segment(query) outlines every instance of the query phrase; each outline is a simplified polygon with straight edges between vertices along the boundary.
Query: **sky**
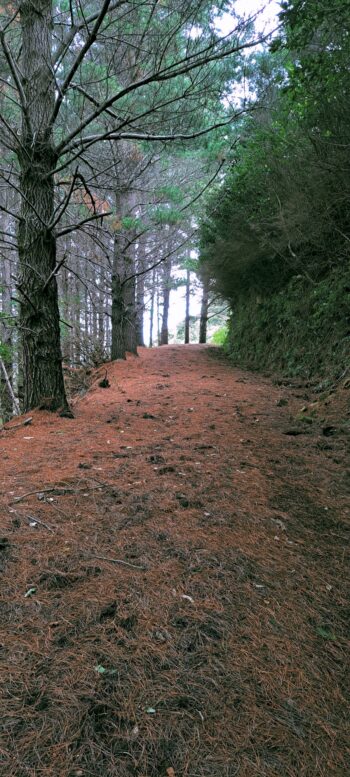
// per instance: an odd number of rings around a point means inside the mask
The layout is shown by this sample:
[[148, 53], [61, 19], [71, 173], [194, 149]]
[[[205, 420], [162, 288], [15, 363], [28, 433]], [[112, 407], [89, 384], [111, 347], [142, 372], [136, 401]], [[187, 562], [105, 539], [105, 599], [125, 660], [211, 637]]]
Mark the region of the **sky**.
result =
[[[235, 7], [237, 14], [245, 18], [248, 18], [261, 10], [261, 12], [257, 18], [255, 24], [257, 31], [262, 31], [267, 32], [275, 27], [277, 13], [280, 11], [280, 3], [275, 0], [265, 0], [265, 3], [261, 0], [236, 0]], [[232, 27], [232, 18], [230, 14], [226, 13], [221, 18], [218, 29], [222, 30], [224, 34], [229, 32]]]

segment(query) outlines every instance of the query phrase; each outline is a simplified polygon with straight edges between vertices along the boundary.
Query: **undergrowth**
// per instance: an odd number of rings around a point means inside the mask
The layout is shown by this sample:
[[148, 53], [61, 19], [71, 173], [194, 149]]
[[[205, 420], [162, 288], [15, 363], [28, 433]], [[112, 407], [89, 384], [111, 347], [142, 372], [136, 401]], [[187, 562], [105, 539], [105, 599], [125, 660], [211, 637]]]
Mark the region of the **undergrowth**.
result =
[[289, 377], [299, 376], [303, 378], [318, 377], [335, 380], [345, 374], [349, 364], [350, 324], [350, 270], [339, 270], [334, 271], [316, 285], [312, 285], [304, 278], [300, 276], [294, 277], [283, 290], [260, 302], [254, 298], [241, 300], [234, 310], [231, 320], [225, 348], [234, 362], [240, 366], [248, 369], [274, 371]]

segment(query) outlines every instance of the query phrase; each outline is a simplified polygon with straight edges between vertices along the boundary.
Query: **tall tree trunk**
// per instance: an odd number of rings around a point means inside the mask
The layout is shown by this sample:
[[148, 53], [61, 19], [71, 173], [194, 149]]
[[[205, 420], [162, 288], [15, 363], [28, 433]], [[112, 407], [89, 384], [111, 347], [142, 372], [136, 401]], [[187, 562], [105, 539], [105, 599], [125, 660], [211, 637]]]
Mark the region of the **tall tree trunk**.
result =
[[[3, 359], [4, 366], [12, 387], [13, 384], [12, 380], [13, 370], [13, 340], [12, 336], [13, 330], [10, 317], [12, 313], [11, 292], [11, 269], [9, 260], [4, 257], [2, 267], [1, 307], [4, 318], [0, 323], [0, 343], [4, 346]], [[7, 420], [12, 417], [13, 409], [13, 400], [10, 387], [6, 379], [5, 373], [2, 369], [0, 372], [0, 396], [1, 412], [3, 420]], [[7, 227], [3, 223], [2, 226]], [[8, 216], [6, 218], [8, 222]]]
[[134, 258], [134, 246], [130, 246], [128, 256], [125, 256], [124, 269], [125, 277], [123, 285], [123, 292], [125, 309], [124, 326], [124, 333], [125, 347], [126, 351], [137, 355], [137, 341], [136, 318], [136, 289], [135, 272], [136, 270]]
[[209, 278], [205, 278], [203, 281], [203, 287], [201, 305], [200, 318], [199, 341], [200, 344], [205, 344], [207, 341], [207, 331], [208, 313], [209, 291]]
[[125, 347], [126, 351], [137, 355], [137, 338], [136, 315], [136, 298], [135, 300], [136, 290], [135, 279], [132, 279], [125, 284], [124, 294], [126, 311], [124, 322], [124, 331]]
[[[144, 337], [144, 308], [145, 276], [143, 274], [137, 276], [136, 283], [136, 335], [137, 345], [143, 347], [145, 346]], [[145, 261], [144, 248], [143, 244], [138, 244], [137, 267], [137, 271], [141, 272], [145, 270]]]
[[[81, 362], [81, 320], [80, 322], [81, 314], [81, 299], [82, 293], [81, 284], [79, 280], [78, 274], [73, 276], [74, 290], [74, 355], [73, 360], [78, 366]], [[79, 273], [79, 264], [77, 264], [77, 270]]]
[[157, 343], [159, 346], [160, 342], [160, 332], [161, 328], [160, 309], [160, 290], [159, 277], [159, 273], [157, 270], [156, 277], [156, 296], [157, 318]]
[[145, 346], [144, 335], [144, 276], [140, 276], [137, 278], [136, 295], [136, 331], [137, 345], [143, 347]]
[[[111, 355], [112, 360], [121, 359], [126, 359], [126, 344], [125, 340], [126, 328], [127, 304], [127, 296], [128, 290], [125, 281], [126, 277], [132, 273], [126, 273], [126, 264], [127, 260], [125, 248], [125, 240], [119, 230], [116, 230], [114, 237], [112, 277], [112, 295], [111, 318], [112, 332]], [[120, 191], [115, 191], [115, 205], [118, 216], [121, 220], [125, 201], [125, 192], [123, 201]]]
[[[61, 298], [61, 307], [63, 319], [65, 322], [69, 323], [69, 281], [67, 268], [63, 265], [61, 272], [60, 282]], [[64, 326], [62, 337], [62, 352], [63, 360], [69, 365], [71, 357], [70, 350], [70, 331], [68, 326]]]
[[185, 313], [185, 325], [184, 340], [185, 344], [190, 344], [190, 270], [187, 269], [186, 274], [186, 285], [185, 306], [186, 304]]
[[159, 345], [168, 345], [169, 337], [169, 330], [168, 325], [170, 301], [171, 283], [171, 259], [168, 259], [163, 265], [163, 299], [162, 320], [161, 327]]
[[111, 360], [122, 359], [126, 359], [126, 353], [124, 335], [124, 323], [125, 309], [122, 284], [117, 264], [115, 262], [112, 277], [112, 294], [111, 317], [112, 334], [111, 337]]
[[52, 410], [68, 408], [64, 385], [60, 341], [58, 297], [56, 278], [54, 274], [56, 263], [56, 241], [50, 226], [54, 212], [54, 180], [53, 173], [56, 163], [50, 120], [53, 111], [55, 95], [51, 56], [52, 0], [22, 0], [20, 7], [22, 35], [21, 69], [24, 74], [23, 85], [26, 102], [18, 156], [20, 165], [20, 182], [22, 195], [21, 214], [18, 231], [18, 249], [20, 265], [20, 276], [18, 287], [20, 298], [20, 321], [22, 332], [25, 387], [24, 392], [24, 410], [41, 405], [44, 398], [47, 407]]
[[154, 325], [155, 303], [155, 289], [156, 275], [156, 271], [154, 267], [152, 274], [152, 282], [151, 295], [150, 318], [150, 330], [149, 347], [152, 348], [153, 346], [153, 331]]

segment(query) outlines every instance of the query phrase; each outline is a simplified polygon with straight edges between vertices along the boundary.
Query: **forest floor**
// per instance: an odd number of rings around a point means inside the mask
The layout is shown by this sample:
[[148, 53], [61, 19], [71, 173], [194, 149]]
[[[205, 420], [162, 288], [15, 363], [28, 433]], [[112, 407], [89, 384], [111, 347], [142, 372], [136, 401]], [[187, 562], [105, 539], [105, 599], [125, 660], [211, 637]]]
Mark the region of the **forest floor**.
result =
[[264, 377], [232, 368], [215, 349], [204, 346], [171, 346], [150, 351], [141, 349], [141, 357], [107, 365], [110, 388], [98, 387], [105, 368], [95, 371], [90, 389], [74, 401], [74, 420], [35, 410], [31, 425], [0, 432], [1, 536], [0, 540], [1, 598], [0, 656], [1, 718], [0, 774], [9, 777], [342, 777], [349, 773], [349, 718], [346, 703], [346, 629], [347, 531], [349, 527], [349, 472], [346, 468], [346, 441], [349, 428], [349, 380], [326, 397], [303, 385], [279, 385]]

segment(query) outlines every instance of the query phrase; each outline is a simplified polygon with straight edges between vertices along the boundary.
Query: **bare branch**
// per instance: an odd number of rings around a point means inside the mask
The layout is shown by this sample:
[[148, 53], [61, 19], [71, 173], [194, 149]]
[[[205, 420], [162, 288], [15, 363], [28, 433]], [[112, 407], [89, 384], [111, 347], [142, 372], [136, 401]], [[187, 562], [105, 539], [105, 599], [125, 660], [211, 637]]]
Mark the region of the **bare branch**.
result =
[[30, 122], [29, 118], [27, 102], [23, 88], [19, 71], [15, 62], [13, 59], [11, 52], [6, 43], [4, 31], [0, 31], [0, 42], [6, 59], [17, 88], [18, 93], [19, 95], [24, 117], [27, 125], [30, 129]]
[[[244, 50], [252, 48], [268, 39], [271, 35], [273, 31], [267, 35], [259, 38], [248, 43], [237, 44], [227, 49], [217, 51], [219, 44], [226, 40], [227, 36], [215, 42], [196, 53], [167, 66], [162, 70], [154, 72], [145, 77], [133, 82], [116, 93], [106, 100], [83, 120], [78, 127], [74, 130], [60, 143], [56, 149], [58, 156], [71, 150], [82, 143], [81, 139], [74, 144], [70, 142], [103, 113], [115, 103], [123, 97], [139, 89], [152, 83], [164, 82], [171, 80], [180, 75], [184, 75], [193, 70], [201, 67], [211, 62], [217, 61]], [[114, 131], [118, 132], [119, 127]], [[127, 138], [129, 136], [121, 136]], [[137, 135], [135, 139], [139, 139]], [[224, 126], [220, 124], [217, 126]]]
[[[57, 68], [64, 57], [75, 37], [79, 32], [97, 19], [100, 13], [101, 12], [96, 12], [82, 22], [76, 25], [72, 25], [69, 31], [62, 42], [58, 50], [54, 59], [54, 64]], [[109, 8], [109, 12], [111, 12], [117, 8], [125, 4], [129, 0], [119, 0], [113, 3]]]
[[49, 225], [49, 229], [54, 229], [55, 227], [62, 217], [69, 204], [71, 197], [73, 193], [78, 171], [78, 167], [77, 167], [72, 180], [69, 190], [60, 211], [59, 209], [56, 217]]
[[104, 0], [101, 10], [97, 18], [94, 26], [85, 43], [81, 49], [66, 77], [57, 97], [52, 116], [49, 123], [52, 127], [59, 112], [64, 97], [75, 74], [87, 53], [96, 40], [98, 32], [108, 11], [111, 4], [111, 0]]
[[63, 257], [57, 264], [50, 274], [46, 281], [45, 281], [44, 285], [42, 289], [42, 292], [44, 292], [49, 284], [52, 278], [57, 275], [58, 272], [62, 265], [64, 264], [67, 257], [66, 252]]
[[102, 219], [108, 216], [112, 215], [112, 211], [107, 211], [109, 212], [95, 214], [91, 216], [86, 218], [75, 224], [65, 228], [60, 231], [56, 233], [56, 237], [61, 237], [74, 231], [78, 229], [84, 225], [90, 222], [94, 221], [98, 219]]

